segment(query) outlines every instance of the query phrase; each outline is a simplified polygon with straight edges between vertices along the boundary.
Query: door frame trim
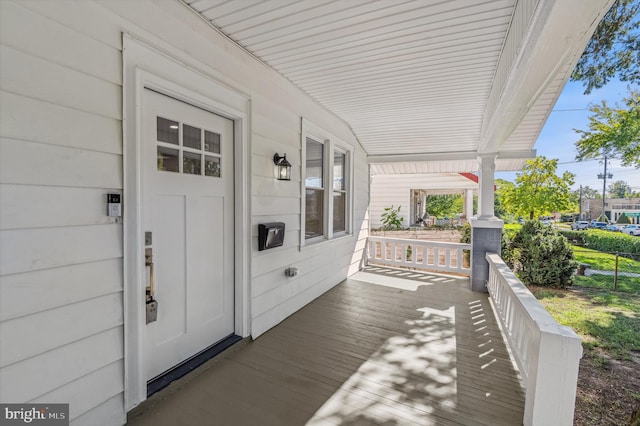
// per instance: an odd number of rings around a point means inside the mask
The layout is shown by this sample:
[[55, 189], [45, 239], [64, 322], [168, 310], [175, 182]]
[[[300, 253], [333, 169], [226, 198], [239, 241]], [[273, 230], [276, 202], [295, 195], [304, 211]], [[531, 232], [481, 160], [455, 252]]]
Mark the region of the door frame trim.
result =
[[194, 61], [185, 62], [184, 58], [175, 59], [179, 52], [167, 53], [123, 32], [123, 204], [124, 354], [124, 390], [126, 411], [130, 410], [146, 399], [147, 392], [143, 366], [145, 361], [144, 346], [145, 310], [144, 303], [145, 271], [143, 255], [144, 245], [144, 231], [142, 227], [142, 157], [140, 147], [143, 90], [148, 88], [232, 120], [234, 124], [234, 319], [235, 334], [243, 337], [250, 336], [250, 314], [249, 273], [251, 241], [250, 224], [250, 178], [249, 123], [250, 101], [248, 96], [226, 85], [209, 72], [200, 71], [205, 66]]

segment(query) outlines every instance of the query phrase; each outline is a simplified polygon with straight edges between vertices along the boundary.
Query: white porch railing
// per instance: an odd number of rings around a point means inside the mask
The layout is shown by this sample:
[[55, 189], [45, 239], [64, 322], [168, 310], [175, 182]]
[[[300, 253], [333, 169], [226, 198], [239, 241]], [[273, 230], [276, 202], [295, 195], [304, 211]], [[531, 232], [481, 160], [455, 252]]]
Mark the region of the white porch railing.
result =
[[523, 378], [526, 392], [523, 425], [572, 425], [579, 365], [583, 353], [580, 338], [569, 328], [558, 324], [497, 254], [489, 253], [486, 256], [490, 268], [487, 286], [493, 308], [502, 325], [503, 331]]
[[434, 271], [451, 272], [470, 274], [469, 260], [465, 260], [464, 251], [471, 250], [471, 244], [441, 242], [411, 239], [403, 239], [369, 236], [368, 241], [367, 260], [368, 264], [409, 267]]

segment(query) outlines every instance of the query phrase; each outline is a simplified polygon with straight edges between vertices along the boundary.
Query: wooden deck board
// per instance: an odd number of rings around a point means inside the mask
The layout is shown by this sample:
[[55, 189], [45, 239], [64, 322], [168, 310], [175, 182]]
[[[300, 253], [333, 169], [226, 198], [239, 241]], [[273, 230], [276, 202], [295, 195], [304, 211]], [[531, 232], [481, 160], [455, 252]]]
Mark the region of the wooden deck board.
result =
[[473, 293], [468, 288], [468, 279], [403, 271], [377, 267], [360, 272], [316, 300], [253, 342], [242, 342], [143, 404], [129, 415], [129, 423], [133, 425], [312, 425], [513, 425], [522, 423], [524, 395], [485, 294]]

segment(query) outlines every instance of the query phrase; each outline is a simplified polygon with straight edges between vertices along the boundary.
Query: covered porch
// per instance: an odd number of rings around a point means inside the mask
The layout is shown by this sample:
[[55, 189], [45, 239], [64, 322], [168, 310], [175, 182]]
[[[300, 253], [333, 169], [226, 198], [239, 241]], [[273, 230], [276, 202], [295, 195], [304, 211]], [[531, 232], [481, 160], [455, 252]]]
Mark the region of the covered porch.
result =
[[245, 340], [155, 396], [129, 414], [128, 421], [133, 425], [216, 424], [253, 425], [373, 425], [420, 424], [509, 425], [522, 424], [525, 408], [525, 394], [519, 375], [514, 368], [486, 293], [472, 292], [467, 277], [413, 271], [370, 265], [317, 299], [253, 342]]

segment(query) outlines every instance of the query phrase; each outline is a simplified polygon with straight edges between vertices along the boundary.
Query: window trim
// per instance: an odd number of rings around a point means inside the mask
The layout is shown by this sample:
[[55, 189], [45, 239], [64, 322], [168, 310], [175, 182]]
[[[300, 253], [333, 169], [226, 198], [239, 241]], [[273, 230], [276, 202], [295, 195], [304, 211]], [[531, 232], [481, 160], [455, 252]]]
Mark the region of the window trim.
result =
[[[354, 157], [354, 148], [339, 138], [303, 118], [302, 117], [301, 142], [301, 194], [300, 247], [314, 245], [319, 243], [353, 235], [353, 211], [354, 193], [353, 189]], [[322, 235], [307, 239], [305, 235], [306, 215], [306, 150], [307, 138], [323, 144], [323, 177], [324, 181], [323, 206], [323, 230]], [[333, 180], [334, 154], [337, 150], [345, 155], [344, 177], [345, 181], [345, 230], [333, 233]]]
[[[328, 179], [329, 177], [327, 173], [327, 156], [329, 140], [323, 140], [310, 136], [304, 137], [302, 163], [302, 195], [301, 235], [301, 239], [310, 244], [322, 241], [326, 239], [326, 234], [328, 221], [327, 214], [327, 193]], [[309, 187], [309, 188], [322, 190], [323, 197], [322, 204], [322, 231], [320, 235], [310, 238], [306, 238], [306, 192], [307, 188], [306, 181], [306, 153], [307, 139], [310, 139], [322, 145], [323, 164], [322, 165], [322, 187]]]
[[[333, 186], [333, 180], [331, 187], [331, 193], [329, 197], [331, 200], [331, 216], [333, 221], [334, 207], [333, 201], [335, 193], [343, 193], [345, 196], [345, 214], [344, 212], [345, 229], [337, 232], [333, 231], [333, 222], [330, 231], [332, 236], [337, 237], [349, 234], [350, 229], [349, 225], [350, 221], [349, 219], [350, 207], [350, 195], [349, 184], [351, 180], [350, 177], [350, 170], [351, 170], [349, 162], [350, 155], [350, 151], [344, 149], [340, 146], [334, 146], [331, 160], [331, 166], [332, 174], [335, 169], [335, 154], [338, 153], [344, 155], [343, 175], [344, 183], [344, 189], [336, 190]], [[335, 179], [335, 176], [331, 177]]]

